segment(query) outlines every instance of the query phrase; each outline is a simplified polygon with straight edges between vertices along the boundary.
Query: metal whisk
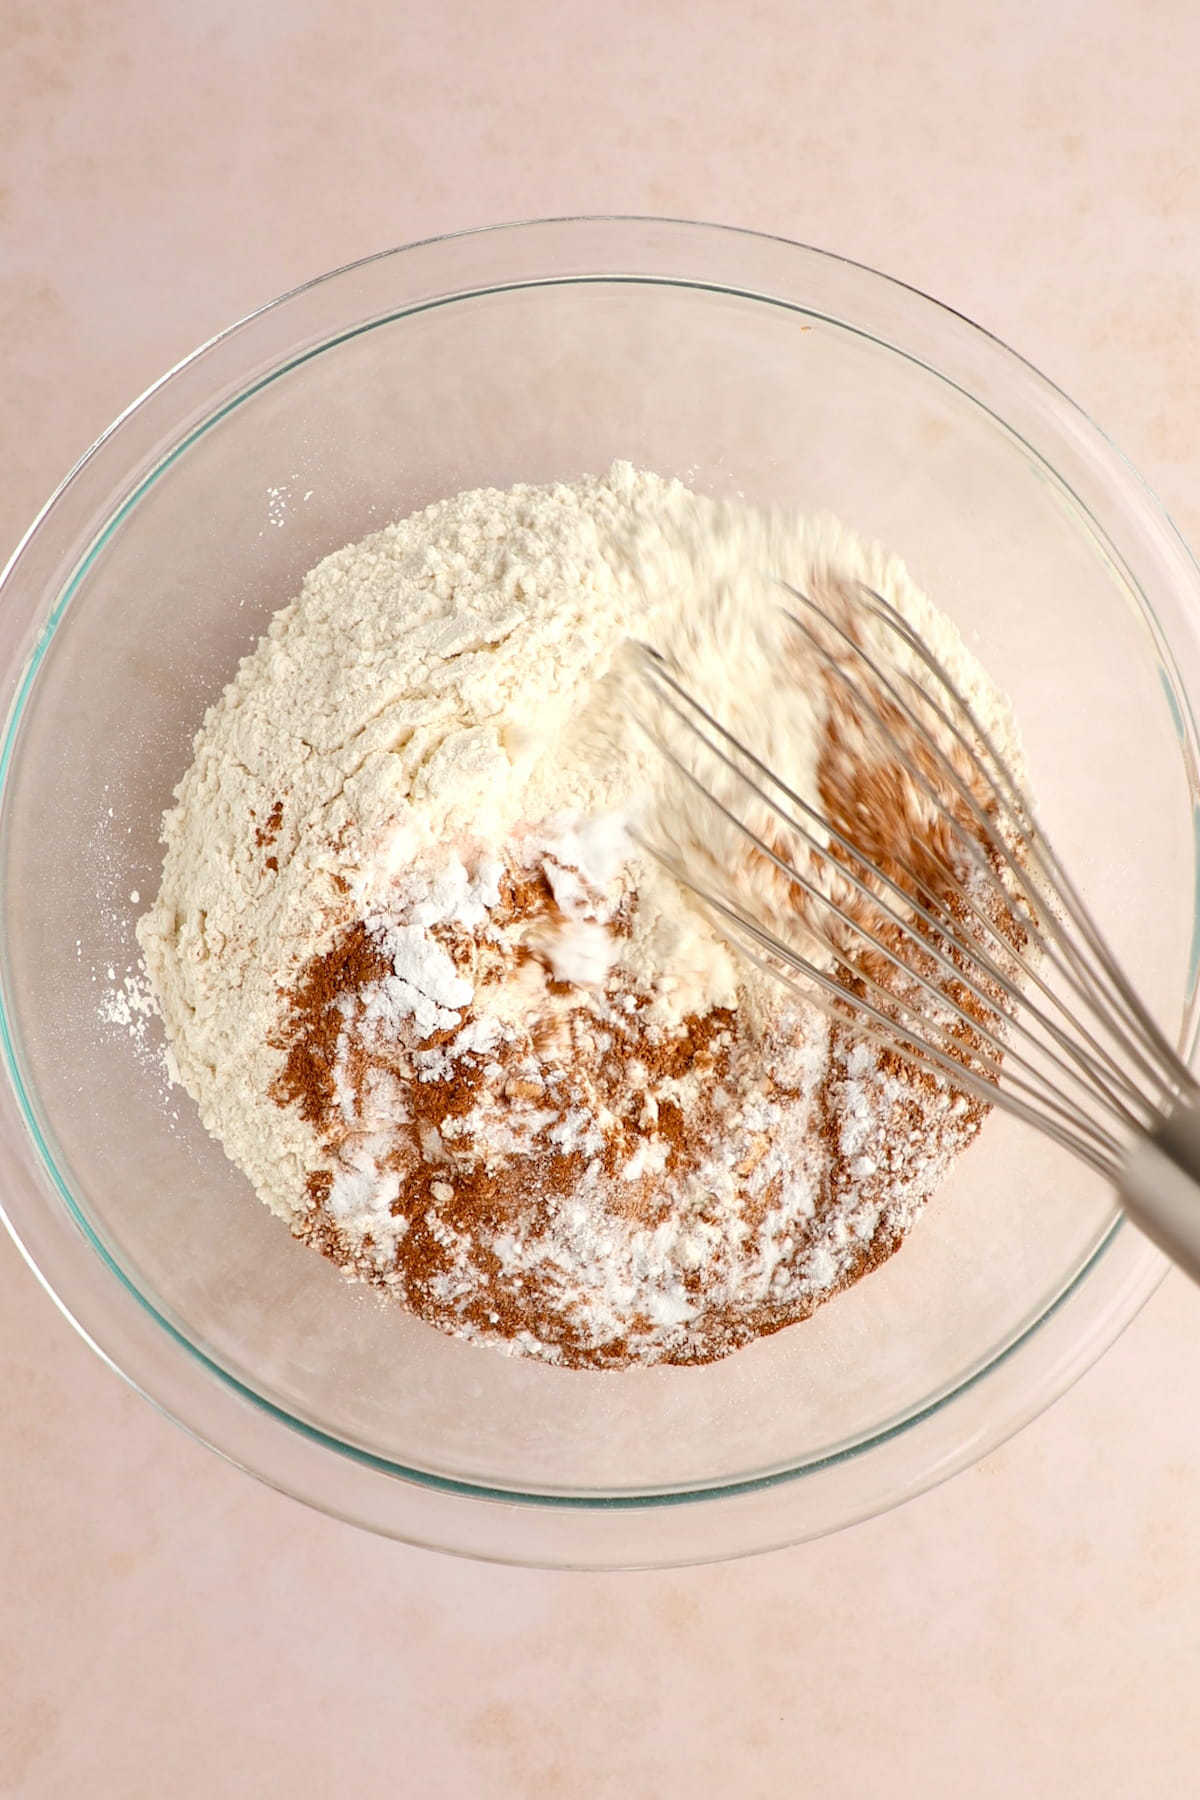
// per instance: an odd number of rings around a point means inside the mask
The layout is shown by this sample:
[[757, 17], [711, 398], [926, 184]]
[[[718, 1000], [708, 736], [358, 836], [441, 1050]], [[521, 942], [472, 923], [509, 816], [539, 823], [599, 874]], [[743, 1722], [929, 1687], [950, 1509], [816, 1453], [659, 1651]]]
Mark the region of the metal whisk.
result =
[[[1037, 821], [1012, 769], [944, 665], [901, 612], [875, 590], [856, 583], [836, 590], [836, 605], [784, 586], [781, 606], [809, 669], [819, 669], [829, 704], [841, 710], [876, 768], [888, 771], [883, 795], [805, 798], [695, 695], [684, 672], [647, 645], [635, 647], [644, 687], [638, 714], [684, 784], [678, 792], [712, 819], [723, 854], [644, 833], [645, 846], [714, 913], [726, 932], [756, 962], [919, 1068], [1032, 1124], [1116, 1185], [1127, 1213], [1163, 1249], [1200, 1281], [1200, 1090], [1119, 965]], [[900, 799], [910, 825], [899, 844], [888, 843], [888, 812]]]

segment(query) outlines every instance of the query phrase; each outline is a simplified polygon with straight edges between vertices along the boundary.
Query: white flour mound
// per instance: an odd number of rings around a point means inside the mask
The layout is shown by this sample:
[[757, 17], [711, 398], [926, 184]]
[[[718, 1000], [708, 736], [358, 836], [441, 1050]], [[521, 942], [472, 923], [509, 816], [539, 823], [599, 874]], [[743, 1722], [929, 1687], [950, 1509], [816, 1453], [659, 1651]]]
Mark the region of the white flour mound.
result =
[[[882, 592], [930, 641], [1003, 749], [1014, 748], [1008, 711], [943, 617], [920, 595], [897, 560], [861, 544], [835, 522], [777, 518], [699, 499], [679, 484], [617, 463], [606, 476], [560, 485], [462, 493], [332, 554], [315, 568], [206, 716], [165, 826], [162, 888], [137, 930], [180, 1076], [210, 1129], [271, 1208], [299, 1228], [310, 1212], [313, 1171], [334, 1172], [333, 1210], [353, 1252], [364, 1242], [381, 1266], [405, 1224], [389, 1225], [399, 1181], [375, 1168], [362, 1141], [339, 1164], [315, 1123], [269, 1097], [281, 1074], [287, 994], [352, 920], [366, 921], [392, 964], [361, 1026], [431, 1036], [467, 1020], [475, 992], [470, 966], [449, 954], [438, 929], [486, 935], [501, 868], [522, 833], [537, 835], [561, 920], [542, 945], [543, 972], [520, 971], [495, 990], [496, 1033], [545, 998], [546, 981], [638, 993], [647, 1029], [669, 1034], [686, 1018], [726, 1007], [768, 1022], [786, 1011], [783, 992], [732, 956], [684, 892], [638, 851], [624, 829], [651, 814], [658, 833], [727, 866], [730, 846], [713, 811], [680, 782], [631, 717], [625, 644], [642, 639], [686, 663], [691, 690], [755, 747], [798, 793], [813, 796], [826, 715], [821, 681], [803, 682], [782, 654], [779, 577], [807, 589], [830, 569]], [[628, 931], [612, 936], [596, 894], [637, 894]], [[838, 1286], [838, 1257], [828, 1250], [809, 1258], [812, 1291]], [[658, 1305], [665, 1336], [686, 1328], [687, 1307]], [[667, 1166], [666, 1149], [630, 1160], [637, 1178]], [[489, 1026], [473, 1015], [471, 1055], [485, 1055]], [[912, 1184], [910, 1215], [923, 1200], [932, 1177]], [[618, 1335], [619, 1318], [604, 1316], [595, 1333]]]

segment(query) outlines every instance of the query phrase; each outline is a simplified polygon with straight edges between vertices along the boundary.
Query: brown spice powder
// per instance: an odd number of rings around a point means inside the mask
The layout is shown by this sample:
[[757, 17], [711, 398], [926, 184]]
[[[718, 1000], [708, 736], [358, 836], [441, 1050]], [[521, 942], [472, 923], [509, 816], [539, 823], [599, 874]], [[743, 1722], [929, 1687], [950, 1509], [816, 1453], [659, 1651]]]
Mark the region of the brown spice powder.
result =
[[271, 1044], [286, 1053], [283, 1069], [270, 1089], [270, 1098], [281, 1106], [297, 1105], [301, 1118], [327, 1132], [336, 1094], [334, 1073], [339, 1039], [344, 1021], [338, 1002], [391, 973], [391, 962], [371, 939], [364, 924], [357, 921], [340, 934], [329, 951], [308, 963], [295, 990], [284, 993], [288, 1010], [285, 1030]]
[[281, 828], [283, 815], [283, 801], [277, 797], [266, 819], [255, 831], [255, 845], [260, 848], [274, 843], [278, 836]]
[[[532, 1245], [552, 1234], [558, 1209], [577, 1194], [588, 1158], [552, 1142], [542, 1118], [564, 1119], [582, 1104], [607, 1121], [601, 1153], [608, 1215], [650, 1229], [672, 1216], [681, 1182], [722, 1139], [727, 1127], [717, 1100], [746, 1056], [769, 1057], [769, 1047], [748, 1044], [739, 1015], [724, 1008], [687, 1018], [673, 1035], [653, 1030], [644, 1018], [645, 996], [609, 1013], [602, 1033], [582, 997], [556, 981], [545, 985], [563, 1004], [552, 1020], [533, 1020], [528, 1034], [485, 1055], [458, 1051], [438, 1073], [413, 1064], [414, 1052], [447, 1051], [462, 1025], [421, 1040], [367, 1048], [352, 1028], [367, 989], [392, 972], [388, 958], [360, 922], [348, 925], [325, 955], [312, 961], [287, 997], [287, 1023], [277, 1042], [286, 1059], [271, 1096], [281, 1106], [296, 1105], [334, 1155], [347, 1133], [334, 1074], [341, 1045], [344, 1077], [362, 1105], [372, 1080], [382, 1070], [400, 1082], [403, 1115], [393, 1122], [394, 1149], [385, 1162], [401, 1180], [391, 1211], [404, 1228], [389, 1262], [344, 1236], [327, 1212], [334, 1179], [327, 1169], [309, 1175], [306, 1237], [344, 1267], [395, 1294], [433, 1324], [490, 1338], [532, 1337], [556, 1359], [576, 1366], [621, 1367], [656, 1345], [654, 1360], [704, 1362], [799, 1319], [892, 1254], [904, 1237], [890, 1198], [926, 1170], [938, 1170], [976, 1134], [987, 1109], [961, 1096], [951, 1111], [944, 1086], [889, 1049], [872, 1051], [876, 1073], [892, 1077], [888, 1115], [876, 1121], [870, 1175], [843, 1149], [847, 1058], [856, 1041], [853, 1031], [836, 1024], [813, 1118], [819, 1176], [809, 1226], [797, 1225], [780, 1299], [745, 1301], [707, 1290], [704, 1270], [689, 1271], [683, 1286], [701, 1310], [698, 1324], [666, 1345], [650, 1319], [634, 1314], [602, 1343], [577, 1327], [552, 1268], [507, 1271], [491, 1246], [505, 1232]], [[831, 729], [818, 775], [822, 800], [832, 821], [873, 855], [914, 898], [957, 917], [962, 907], [947, 876], [953, 847], [930, 840], [926, 803], [897, 771], [850, 755], [831, 699]], [[493, 941], [513, 928], [561, 918], [544, 872], [508, 871], [491, 922], [493, 942], [453, 926], [431, 931], [471, 981], [485, 1015], [488, 988], [524, 961], [545, 962], [535, 929], [510, 939], [503, 956]], [[771, 1145], [767, 1131], [743, 1146], [733, 1171], [741, 1187], [738, 1216], [748, 1258], [780, 1193], [781, 1177], [755, 1187], [754, 1174]], [[809, 1250], [864, 1204], [877, 1207], [869, 1235], [843, 1247], [837, 1279], [818, 1292], [797, 1279]], [[522, 1157], [491, 1157], [486, 1142], [454, 1131], [482, 1103], [527, 1141]], [[666, 1168], [654, 1175], [622, 1181], [620, 1172], [646, 1137], [645, 1118], [666, 1149]], [[847, 884], [851, 914], [911, 963], [913, 948]], [[860, 976], [843, 970], [848, 989], [865, 991], [864, 978], [902, 986], [886, 957], [859, 951]], [[946, 985], [949, 995], [982, 1025], [996, 1022], [986, 1005], [960, 984]], [[965, 1062], [979, 1051], [981, 1040], [961, 1021], [948, 1039]], [[688, 1113], [660, 1084], [700, 1075]], [[765, 1094], [786, 1107], [795, 1098], [775, 1083], [759, 1068]], [[631, 899], [615, 928], [629, 931]], [[1016, 941], [1017, 927], [1001, 917], [999, 928]], [[465, 1257], [470, 1291], [460, 1291]], [[427, 1141], [444, 1146], [431, 1159]]]

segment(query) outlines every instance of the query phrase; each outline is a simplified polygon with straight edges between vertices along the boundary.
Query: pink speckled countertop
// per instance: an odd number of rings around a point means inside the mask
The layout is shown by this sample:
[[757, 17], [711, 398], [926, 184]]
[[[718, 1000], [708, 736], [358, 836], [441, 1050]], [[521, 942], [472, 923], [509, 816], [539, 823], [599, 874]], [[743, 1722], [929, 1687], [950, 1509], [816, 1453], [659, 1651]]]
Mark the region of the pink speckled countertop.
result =
[[[1113, 1351], [1052, 1411], [986, 1461], [897, 1512], [827, 1540], [746, 1563], [652, 1576], [561, 1576], [470, 1565], [373, 1539], [268, 1492], [196, 1446], [132, 1394], [72, 1335], [5, 1239], [0, 1240], [0, 1794], [190, 1799], [217, 1795], [619, 1796], [921, 1796], [1188, 1796], [1200, 1784], [1200, 1296], [1173, 1275]], [[144, 384], [215, 329], [309, 275], [383, 246], [500, 218], [592, 211], [660, 212], [743, 224], [821, 244], [911, 281], [990, 327], [1059, 381], [1139, 463], [1193, 542], [1200, 542], [1200, 87], [1200, 10], [1182, 0], [810, 5], [712, 0], [445, 0], [424, 8], [311, 0], [114, 0], [10, 0], [0, 12], [0, 352], [5, 400], [0, 536], [6, 550], [71, 461]]]

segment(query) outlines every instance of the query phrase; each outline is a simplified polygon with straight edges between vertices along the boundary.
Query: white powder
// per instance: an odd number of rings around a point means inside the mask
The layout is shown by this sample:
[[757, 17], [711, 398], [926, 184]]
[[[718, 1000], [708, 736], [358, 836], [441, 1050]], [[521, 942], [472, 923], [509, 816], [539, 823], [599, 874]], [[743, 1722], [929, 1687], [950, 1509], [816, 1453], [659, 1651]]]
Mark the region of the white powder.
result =
[[417, 924], [380, 927], [380, 941], [396, 972], [372, 989], [367, 1022], [396, 1036], [405, 1020], [411, 1018], [420, 1037], [429, 1037], [434, 1031], [456, 1028], [461, 1022], [458, 1011], [470, 1001], [474, 992], [470, 983], [459, 976], [452, 958]]
[[[690, 689], [804, 795], [815, 799], [829, 706], [816, 666], [800, 666], [775, 577], [817, 590], [830, 572], [871, 583], [918, 626], [1010, 751], [1008, 709], [896, 561], [861, 545], [834, 522], [760, 517], [618, 463], [606, 476], [568, 485], [459, 494], [324, 559], [206, 716], [164, 827], [163, 884], [137, 930], [180, 1073], [208, 1125], [273, 1210], [314, 1234], [314, 1178], [338, 1259], [392, 1285], [444, 1327], [563, 1361], [714, 1354], [763, 1328], [764, 1306], [801, 1313], [855, 1272], [875, 1231], [901, 1235], [974, 1121], [925, 1096], [931, 1138], [892, 1153], [904, 1084], [883, 1079], [873, 1054], [832, 1044], [827, 1026], [734, 956], [703, 914], [629, 835], [642, 831], [733, 885], [747, 876], [745, 841], [670, 767], [632, 715], [663, 724], [628, 674], [628, 639], [648, 640], [685, 669]], [[289, 999], [352, 927], [363, 930], [383, 970], [342, 997], [324, 1122], [279, 1096], [295, 1034]], [[821, 1117], [836, 1093], [842, 1156], [862, 1186], [818, 1225]], [[480, 1181], [508, 1194], [514, 1228], [460, 1229], [459, 1200]], [[468, 1076], [474, 1101], [428, 1116], [428, 1102]], [[419, 1292], [394, 1260], [435, 1244]], [[674, 1056], [694, 1021], [708, 1021], [705, 1050]], [[570, 1168], [570, 1192], [545, 1187], [547, 1156]], [[704, 1318], [734, 1315], [718, 1343]]]
[[140, 1045], [144, 1044], [147, 1028], [156, 1011], [151, 984], [143, 970], [131, 970], [117, 980], [115, 968], [109, 967], [106, 972], [109, 984], [104, 991], [97, 1010], [102, 1022], [125, 1029]]
[[543, 951], [556, 980], [580, 986], [601, 986], [618, 959], [619, 945], [609, 930], [599, 922], [568, 919], [560, 925], [533, 939], [534, 947]]

